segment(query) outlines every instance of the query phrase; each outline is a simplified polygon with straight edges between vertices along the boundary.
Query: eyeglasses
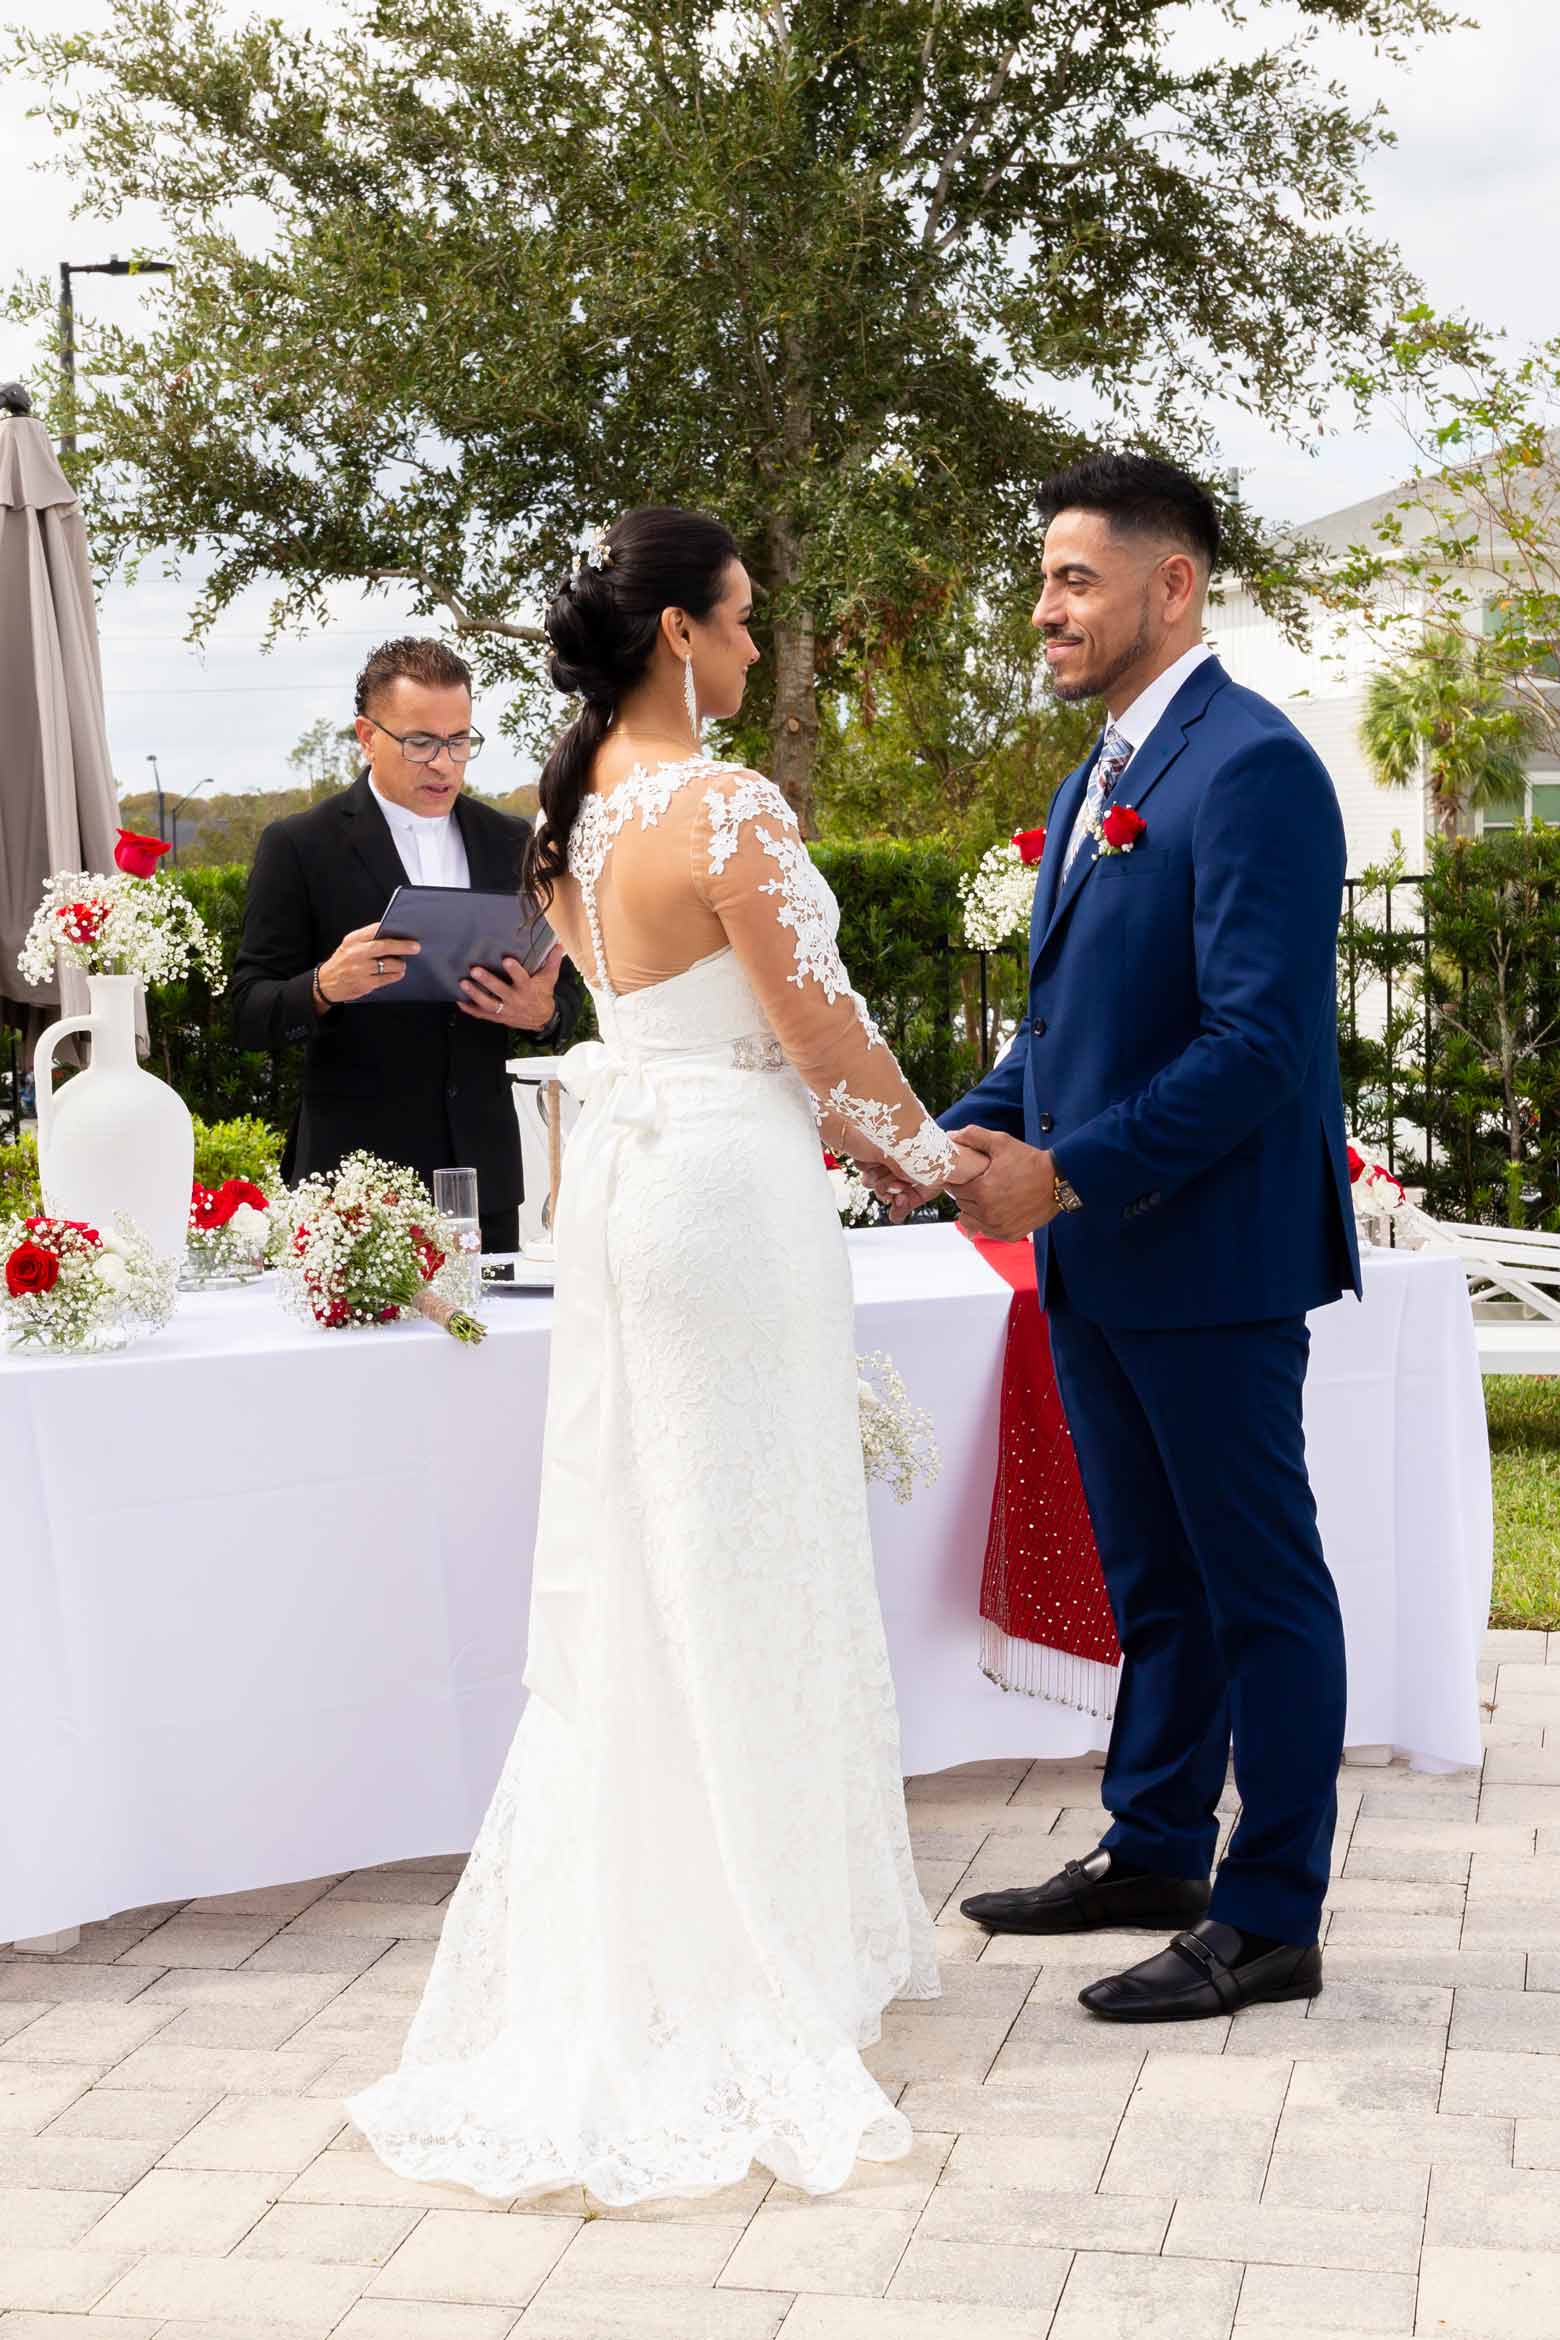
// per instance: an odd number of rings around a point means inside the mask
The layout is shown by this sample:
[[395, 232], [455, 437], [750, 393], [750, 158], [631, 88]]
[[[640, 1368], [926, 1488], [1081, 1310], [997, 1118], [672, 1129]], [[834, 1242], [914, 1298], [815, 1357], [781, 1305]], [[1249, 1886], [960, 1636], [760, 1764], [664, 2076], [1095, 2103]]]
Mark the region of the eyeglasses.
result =
[[472, 729], [445, 736], [421, 732], [398, 735], [372, 717], [366, 719], [400, 745], [407, 760], [418, 765], [431, 763], [442, 748], [456, 765], [463, 765], [479, 755], [484, 744], [484, 735]]

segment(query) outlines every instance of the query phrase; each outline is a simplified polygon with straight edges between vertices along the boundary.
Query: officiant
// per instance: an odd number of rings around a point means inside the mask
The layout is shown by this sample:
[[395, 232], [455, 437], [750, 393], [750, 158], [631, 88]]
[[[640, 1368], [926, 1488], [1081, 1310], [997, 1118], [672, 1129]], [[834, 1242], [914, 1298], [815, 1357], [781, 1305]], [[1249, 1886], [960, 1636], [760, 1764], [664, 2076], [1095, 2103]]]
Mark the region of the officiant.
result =
[[355, 728], [367, 768], [348, 790], [266, 827], [256, 849], [230, 991], [239, 1045], [276, 1051], [301, 1041], [305, 1049], [300, 1100], [281, 1166], [288, 1183], [330, 1169], [359, 1147], [430, 1177], [435, 1168], [464, 1165], [477, 1171], [483, 1250], [517, 1249], [523, 1167], [507, 1060], [527, 1046], [552, 1052], [567, 1044], [584, 994], [578, 975], [559, 949], [533, 974], [514, 957], [495, 968], [472, 967], [456, 1004], [397, 1003], [392, 994], [416, 945], [375, 937], [391, 895], [404, 884], [515, 892], [530, 824], [465, 793], [465, 774], [483, 743], [472, 723], [471, 670], [438, 640], [407, 637], [375, 649], [357, 679]]

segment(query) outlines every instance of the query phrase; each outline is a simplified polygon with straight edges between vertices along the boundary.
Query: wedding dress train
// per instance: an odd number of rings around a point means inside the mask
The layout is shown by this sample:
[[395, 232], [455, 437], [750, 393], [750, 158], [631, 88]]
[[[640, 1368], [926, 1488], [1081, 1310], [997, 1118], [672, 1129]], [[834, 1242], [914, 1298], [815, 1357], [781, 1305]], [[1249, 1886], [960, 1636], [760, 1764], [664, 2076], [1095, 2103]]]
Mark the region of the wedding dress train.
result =
[[[948, 1143], [912, 1096], [837, 960], [837, 912], [776, 789], [750, 774], [699, 760], [631, 777], [582, 806], [569, 856], [602, 1037], [561, 1185], [555, 1323], [522, 1721], [453, 1903], [399, 2069], [350, 2101], [350, 2114], [393, 2170], [507, 2198], [581, 2185], [609, 2206], [738, 2182], [755, 2162], [810, 2193], [839, 2187], [858, 2157], [889, 2160], [909, 2151], [910, 2128], [860, 2060], [890, 1999], [938, 1995], [933, 1933], [910, 1864], [894, 1700], [868, 1537], [848, 1262], [820, 1152], [819, 1125], [926, 1178], [948, 1165]], [[603, 917], [632, 958], [631, 900], [684, 882], [726, 946], [641, 989], [618, 993], [608, 979]], [[602, 876], [618, 849], [640, 861], [615, 897]]]

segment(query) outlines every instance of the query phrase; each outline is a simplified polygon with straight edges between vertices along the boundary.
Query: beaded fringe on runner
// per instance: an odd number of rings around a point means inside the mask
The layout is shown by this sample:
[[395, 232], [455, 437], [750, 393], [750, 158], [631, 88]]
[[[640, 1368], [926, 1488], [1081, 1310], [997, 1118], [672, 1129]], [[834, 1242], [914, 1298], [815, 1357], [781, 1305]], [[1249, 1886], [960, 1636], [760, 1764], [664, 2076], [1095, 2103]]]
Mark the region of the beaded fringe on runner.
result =
[[982, 1617], [980, 1659], [982, 1672], [1003, 1690], [1043, 1698], [1109, 1721], [1114, 1716], [1119, 1666], [1079, 1656], [1014, 1636], [990, 1619]]

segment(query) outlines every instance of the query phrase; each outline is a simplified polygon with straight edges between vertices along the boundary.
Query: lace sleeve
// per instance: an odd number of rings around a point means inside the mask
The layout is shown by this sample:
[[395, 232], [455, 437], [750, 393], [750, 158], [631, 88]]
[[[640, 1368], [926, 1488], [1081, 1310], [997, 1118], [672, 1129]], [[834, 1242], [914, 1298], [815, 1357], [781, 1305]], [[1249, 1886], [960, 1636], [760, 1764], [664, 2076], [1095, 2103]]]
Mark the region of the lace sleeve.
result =
[[776, 785], [752, 773], [726, 771], [710, 779], [692, 835], [695, 888], [718, 918], [788, 1059], [811, 1091], [821, 1121], [845, 1127], [845, 1147], [861, 1159], [888, 1159], [917, 1184], [938, 1184], [954, 1166], [954, 1146], [914, 1095], [860, 995], [853, 990], [837, 949], [838, 905], [805, 849], [794, 815]]

